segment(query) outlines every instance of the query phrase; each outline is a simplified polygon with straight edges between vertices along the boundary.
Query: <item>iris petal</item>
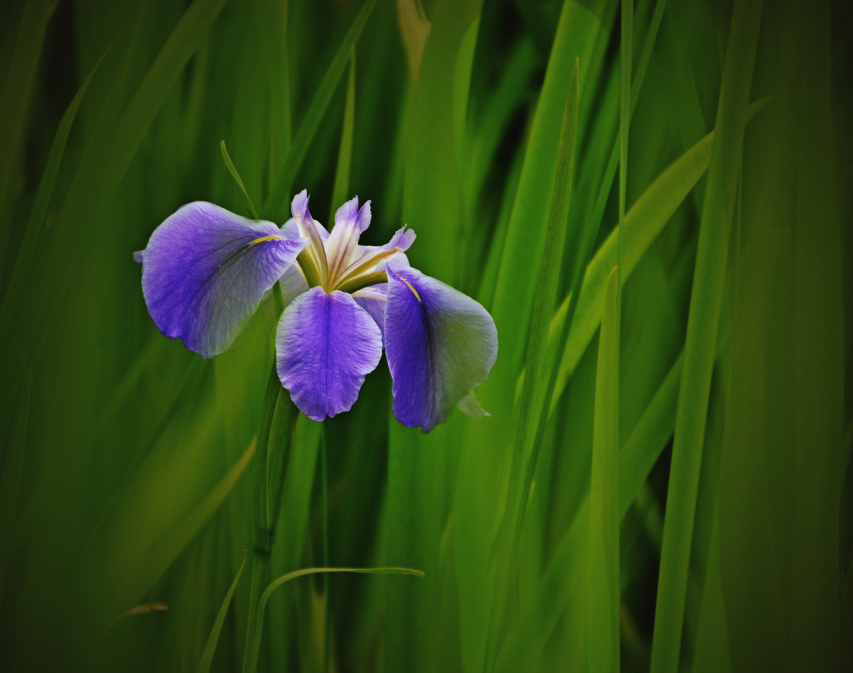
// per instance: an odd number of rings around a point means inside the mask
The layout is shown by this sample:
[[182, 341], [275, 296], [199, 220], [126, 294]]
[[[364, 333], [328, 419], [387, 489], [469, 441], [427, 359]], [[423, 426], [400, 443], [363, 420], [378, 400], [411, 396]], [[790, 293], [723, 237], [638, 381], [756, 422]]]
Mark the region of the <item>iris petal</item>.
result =
[[422, 426], [423, 432], [428, 432], [437, 424], [446, 421], [452, 411], [476, 386], [485, 381], [497, 355], [497, 333], [492, 318], [480, 304], [458, 291], [411, 268], [388, 270], [389, 283], [385, 316], [385, 349], [393, 381], [392, 391], [394, 396], [393, 411], [400, 422], [411, 427]]
[[281, 286], [283, 303], [284, 308], [290, 305], [295, 298], [307, 290], [308, 286], [303, 276], [295, 265], [287, 269], [279, 281]]
[[149, 313], [160, 331], [170, 339], [181, 338], [188, 348], [208, 359], [227, 349], [268, 291], [294, 261], [304, 244], [301, 240], [287, 240], [277, 226], [270, 222], [249, 220], [210, 203], [196, 202], [185, 205], [167, 219], [154, 231], [144, 252], [142, 280], [143, 292]]
[[282, 315], [276, 337], [277, 367], [282, 385], [290, 391], [293, 402], [307, 416], [317, 422], [349, 410], [356, 400], [365, 376], [378, 366], [382, 351], [380, 330], [367, 312], [358, 305], [351, 295], [337, 291], [328, 294], [320, 287], [315, 287], [298, 296]]
[[387, 283], [381, 283], [355, 292], [352, 296], [356, 301], [373, 319], [382, 333], [384, 340], [385, 318], [385, 312], [387, 300]]

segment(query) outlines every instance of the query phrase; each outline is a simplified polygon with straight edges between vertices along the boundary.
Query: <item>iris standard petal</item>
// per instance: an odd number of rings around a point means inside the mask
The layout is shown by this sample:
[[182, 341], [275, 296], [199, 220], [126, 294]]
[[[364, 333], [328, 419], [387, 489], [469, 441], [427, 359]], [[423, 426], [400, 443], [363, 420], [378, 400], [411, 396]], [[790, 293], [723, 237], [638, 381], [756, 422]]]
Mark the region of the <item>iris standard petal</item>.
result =
[[384, 341], [385, 317], [385, 313], [387, 298], [387, 283], [374, 285], [357, 291], [352, 295], [356, 301], [373, 319], [381, 331]]
[[338, 278], [354, 260], [358, 247], [358, 240], [360, 235], [369, 225], [371, 218], [370, 201], [366, 202], [359, 210], [358, 203], [358, 197], [356, 196], [339, 207], [335, 215], [333, 228], [325, 245], [329, 266], [329, 276], [333, 279]]
[[307, 416], [317, 422], [349, 410], [356, 400], [365, 376], [378, 366], [382, 351], [380, 330], [367, 312], [358, 305], [351, 295], [337, 291], [328, 294], [320, 287], [314, 287], [296, 298], [283, 314], [279, 324], [276, 337], [277, 369], [282, 385], [290, 391], [293, 402]]
[[281, 289], [284, 308], [290, 305], [295, 298], [306, 291], [308, 288], [307, 282], [295, 264], [287, 269], [279, 281]]
[[339, 207], [335, 214], [334, 223], [336, 228], [349, 229], [353, 229], [358, 236], [368, 228], [371, 221], [371, 212], [370, 201], [367, 201], [359, 210], [357, 195]]
[[194, 202], [184, 206], [163, 222], [153, 233], [144, 252], [142, 279], [143, 292], [149, 313], [160, 331], [169, 338], [181, 338], [188, 348], [208, 359], [227, 349], [267, 292], [294, 261], [304, 245], [303, 241], [285, 239], [280, 229], [271, 222], [249, 220], [210, 203]]
[[423, 432], [428, 432], [437, 424], [446, 421], [455, 406], [465, 398], [474, 387], [485, 381], [497, 356], [497, 333], [492, 318], [480, 304], [458, 291], [410, 267], [387, 271], [389, 281], [385, 319], [385, 349], [393, 381], [393, 412], [400, 422], [411, 427], [422, 426]]

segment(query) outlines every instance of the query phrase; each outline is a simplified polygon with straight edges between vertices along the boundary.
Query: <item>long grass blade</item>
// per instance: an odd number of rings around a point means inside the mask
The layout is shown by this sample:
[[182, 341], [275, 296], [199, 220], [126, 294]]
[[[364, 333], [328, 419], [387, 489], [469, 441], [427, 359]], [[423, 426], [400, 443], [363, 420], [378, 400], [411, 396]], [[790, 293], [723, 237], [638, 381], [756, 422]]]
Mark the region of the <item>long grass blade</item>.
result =
[[212, 627], [197, 667], [195, 673], [207, 673], [209, 672], [225, 618], [233, 596], [242, 574], [246, 561], [246, 553], [244, 550], [243, 559], [236, 575], [225, 597]]
[[399, 567], [365, 568], [335, 568], [324, 567], [297, 570], [279, 577], [268, 586], [262, 595], [257, 608], [258, 613], [257, 618], [258, 627], [255, 632], [255, 636], [251, 646], [251, 652], [247, 669], [247, 673], [254, 673], [257, 668], [258, 655], [260, 648], [264, 612], [267, 604], [273, 592], [288, 581], [307, 575], [323, 573], [347, 573], [385, 575], [405, 575], [423, 577], [424, 573], [419, 570]]
[[32, 373], [28, 372], [19, 395], [14, 427], [5, 448], [0, 479], [0, 539], [4, 540], [0, 556], [0, 605], [2, 601], [6, 572], [10, 558], [16, 546], [13, 542], [17, 537], [17, 530], [20, 518], [22, 485], [26, 452], [28, 426], [30, 419], [30, 406], [32, 394]]
[[619, 377], [620, 319], [618, 266], [612, 271], [607, 284], [600, 338], [596, 384], [588, 533], [587, 564], [588, 580], [586, 584], [588, 664], [588, 671], [620, 671], [620, 624], [619, 515], [618, 449], [619, 445]]
[[221, 152], [223, 160], [229, 172], [232, 176], [246, 198], [251, 215], [254, 220], [258, 220], [260, 219], [252, 201], [246, 189], [242, 179], [227, 151], [225, 142], [223, 139], [220, 144]]
[[115, 186], [124, 174], [143, 138], [190, 58], [199, 47], [227, 0], [196, 0], [188, 8], [162, 48], [136, 91], [123, 116], [116, 131], [113, 160], [115, 169], [110, 175]]
[[763, 3], [740, 0], [734, 7], [718, 108], [715, 134], [702, 217], [686, 335], [684, 373], [679, 394], [661, 559], [652, 648], [651, 673], [663, 673], [678, 669], [696, 500], [722, 295], [731, 220], [741, 160], [749, 94]]
[[0, 99], [0, 129], [3, 140], [3, 150], [0, 154], [0, 213], [3, 212], [7, 190], [11, 183], [12, 170], [17, 156], [19, 144], [24, 136], [22, 132], [25, 121], [25, 117], [47, 27], [57, 3], [51, 0], [40, 0], [26, 3], [17, 36], [12, 61]]
[[26, 285], [27, 274], [32, 268], [40, 235], [48, 209], [70, 132], [81, 103], [96, 71], [100, 65], [102, 59], [98, 61], [80, 87], [60, 120], [42, 175], [22, 244], [15, 262], [0, 308], [0, 341], [5, 341], [12, 320], [17, 310], [23, 290]]
[[376, 0], [366, 0], [340, 44], [312, 99], [303, 119], [300, 124], [262, 208], [266, 211], [272, 208], [280, 209], [282, 204], [289, 203], [289, 196], [296, 174], [319, 127], [323, 117], [345, 68], [352, 49], [356, 43], [376, 3]]
[[[670, 219], [677, 208], [708, 168], [714, 139], [713, 130], [674, 162], [649, 186], [626, 214], [623, 244], [623, 264], [620, 270], [620, 282], [625, 283], [637, 264]], [[568, 381], [600, 324], [606, 278], [617, 262], [620, 230], [617, 226], [599, 248], [587, 267], [576, 310], [560, 363], [557, 380], [551, 402], [552, 413]], [[556, 314], [552, 326], [552, 334], [558, 334], [562, 326], [570, 297], [566, 297]], [[752, 119], [769, 100], [761, 99], [748, 107], [746, 119]]]
[[[503, 572], [499, 577], [498, 586], [502, 586], [514, 569], [529, 492], [538, 457], [538, 444], [533, 439], [537, 433], [542, 409], [535, 407], [535, 392], [540, 383], [539, 378], [548, 374], [543, 371], [550, 318], [554, 310], [572, 192], [578, 112], [578, 60], [576, 59], [566, 101], [552, 198], [542, 260], [536, 289], [526, 361], [526, 376], [518, 410], [513, 448], [510, 488], [507, 510], [511, 518], [508, 534], [509, 545]], [[496, 616], [503, 617], [502, 592], [498, 597]], [[501, 624], [498, 620], [491, 629], [494, 639]], [[493, 657], [497, 652], [494, 641], [490, 649]]]
[[152, 548], [144, 561], [145, 574], [149, 580], [142, 585], [149, 585], [160, 576], [217, 510], [234, 487], [246, 468], [255, 451], [256, 442], [254, 440], [240, 458], [215, 487], [171, 533], [158, 545]]
[[353, 144], [354, 127], [356, 72], [356, 55], [354, 46], [351, 51], [348, 81], [341, 136], [329, 215], [328, 222], [333, 222], [334, 215], [336, 208], [347, 200], [349, 191]]

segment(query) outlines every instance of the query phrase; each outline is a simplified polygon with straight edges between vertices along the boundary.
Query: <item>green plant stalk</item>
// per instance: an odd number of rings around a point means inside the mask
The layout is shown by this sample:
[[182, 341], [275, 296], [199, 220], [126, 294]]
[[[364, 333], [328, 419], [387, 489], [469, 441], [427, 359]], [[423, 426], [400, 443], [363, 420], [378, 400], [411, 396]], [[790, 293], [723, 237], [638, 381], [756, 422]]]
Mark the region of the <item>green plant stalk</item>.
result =
[[[322, 531], [323, 561], [324, 567], [329, 567], [328, 509], [328, 479], [327, 456], [327, 444], [325, 431], [321, 439], [322, 500]], [[329, 590], [329, 573], [323, 573], [324, 610], [323, 615], [323, 658], [322, 669], [324, 673], [329, 672], [329, 658], [330, 646], [329, 642], [331, 626], [330, 617]]]
[[[584, 296], [581, 290], [587, 268], [593, 257], [595, 240], [598, 236], [607, 200], [621, 155], [621, 133], [615, 138], [604, 179], [599, 191], [592, 217], [593, 226], [588, 228], [580, 243], [580, 252], [573, 272], [569, 291], [552, 319], [549, 335], [545, 370], [552, 372], [548, 378], [542, 378], [537, 389], [534, 408], [541, 410], [533, 445], [537, 446], [541, 443], [548, 419], [553, 411], [566, 383], [565, 378], [557, 391], [557, 387], [561, 372], [557, 357], [565, 351], [575, 313], [579, 304], [578, 298]], [[631, 100], [626, 123], [630, 123], [643, 82], [666, 4], [666, 0], [657, 0], [648, 32], [645, 38], [636, 71], [633, 75], [628, 92]], [[622, 269], [622, 239], [624, 212], [620, 211], [620, 223], [615, 230], [619, 245], [615, 264]], [[536, 468], [536, 463], [531, 463], [528, 472], [530, 481]], [[622, 280], [618, 288], [621, 296]], [[551, 401], [545, 406], [544, 398]], [[524, 370], [518, 379], [523, 380]], [[522, 387], [519, 382], [517, 391]]]
[[[293, 439], [293, 433], [298, 413], [281, 384], [274, 364], [273, 364], [263, 405], [261, 422], [258, 434], [258, 448], [255, 461], [253, 495], [253, 533], [252, 566], [249, 612], [246, 635], [246, 649], [244, 653], [244, 671], [248, 669], [249, 646], [253, 641], [256, 625], [255, 621], [259, 597], [269, 580], [269, 563], [279, 510], [286, 468]], [[275, 293], [277, 307], [281, 305], [280, 291]]]
[[258, 627], [255, 631], [253, 640], [247, 648], [248, 665], [244, 665], [244, 673], [254, 673], [257, 668], [261, 639], [263, 618], [266, 606], [273, 592], [285, 583], [293, 579], [308, 575], [322, 573], [348, 573], [386, 575], [393, 574], [423, 577], [424, 573], [420, 570], [398, 567], [368, 568], [338, 568], [322, 567], [302, 569], [283, 575], [269, 584], [257, 603], [257, 619]]
[[0, 99], [0, 129], [2, 129], [4, 150], [0, 159], [0, 212], [2, 214], [8, 189], [12, 182], [11, 178], [19, 146], [24, 136], [22, 132], [26, 118], [26, 113], [31, 91], [35, 80], [39, 58], [49, 22], [58, 3], [43, 0], [26, 3], [19, 27], [11, 65]]
[[685, 362], [676, 415], [672, 461], [668, 490], [652, 648], [651, 673], [663, 673], [678, 670], [695, 511], [714, 358], [714, 351], [720, 313], [732, 215], [741, 163], [746, 112], [762, 12], [762, 1], [739, 0], [734, 7], [725, 61], [706, 193], [701, 222], [685, 344]]
[[619, 455], [619, 358], [621, 313], [619, 303], [619, 268], [615, 267], [609, 277], [606, 290], [596, 375], [593, 440], [590, 489], [588, 503], [586, 608], [587, 620], [587, 651], [588, 671], [620, 671], [620, 650], [619, 607], [620, 603], [619, 562]]
[[357, 41], [376, 3], [376, 0], [366, 0], [357, 14], [337, 50], [311, 101], [303, 119], [288, 149], [287, 154], [273, 182], [264, 204], [264, 208], [278, 208], [279, 204], [289, 201], [289, 195], [295, 175], [319, 126], [349, 59], [352, 47]]
[[225, 597], [215, 620], [196, 670], [196, 673], [208, 673], [210, 668], [226, 615], [234, 593], [241, 577], [246, 561], [246, 552], [244, 549], [243, 558], [237, 573]]
[[[504, 587], [513, 571], [517, 554], [532, 475], [539, 446], [531, 440], [536, 436], [538, 415], [533, 407], [536, 389], [542, 376], [550, 321], [556, 300], [561, 258], [565, 242], [566, 228], [571, 199], [578, 112], [578, 59], [576, 59], [567, 97], [560, 140], [560, 145], [551, 206], [539, 278], [537, 283], [530, 337], [526, 359], [527, 371], [517, 417], [507, 504], [510, 522], [507, 530], [509, 545], [503, 568], [503, 580], [495, 586]], [[490, 628], [490, 645], [487, 649], [487, 669], [492, 667], [497, 652], [497, 641], [507, 605], [506, 592], [498, 592], [495, 619]]]

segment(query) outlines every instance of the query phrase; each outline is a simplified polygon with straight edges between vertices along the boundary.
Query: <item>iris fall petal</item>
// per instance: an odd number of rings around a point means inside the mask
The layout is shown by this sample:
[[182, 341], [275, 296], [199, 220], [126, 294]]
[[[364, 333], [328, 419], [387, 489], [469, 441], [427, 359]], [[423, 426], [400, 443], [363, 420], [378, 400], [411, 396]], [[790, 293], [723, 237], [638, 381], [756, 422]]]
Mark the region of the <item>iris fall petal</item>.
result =
[[376, 368], [381, 358], [382, 340], [380, 331], [371, 316], [357, 304], [351, 295], [338, 291], [328, 294], [320, 287], [314, 287], [296, 298], [283, 314], [279, 324], [276, 338], [277, 368], [282, 385], [290, 392], [294, 404], [309, 418], [319, 421], [350, 409], [356, 400], [365, 376]]
[[143, 292], [149, 312], [159, 330], [169, 338], [181, 338], [187, 348], [209, 359], [227, 349], [265, 295], [293, 262], [304, 245], [303, 240], [289, 240], [275, 224], [265, 221], [253, 221], [206, 202], [194, 202], [184, 206], [163, 222], [153, 233], [144, 252], [142, 279]]
[[497, 333], [492, 318], [480, 304], [449, 286], [425, 275], [414, 269], [397, 267], [396, 271], [388, 270], [388, 288], [385, 318], [385, 349], [393, 381], [393, 412], [400, 422], [411, 427], [422, 426], [423, 432], [428, 432], [437, 424], [446, 421], [455, 406], [466, 398], [473, 388], [485, 381], [497, 355]]

